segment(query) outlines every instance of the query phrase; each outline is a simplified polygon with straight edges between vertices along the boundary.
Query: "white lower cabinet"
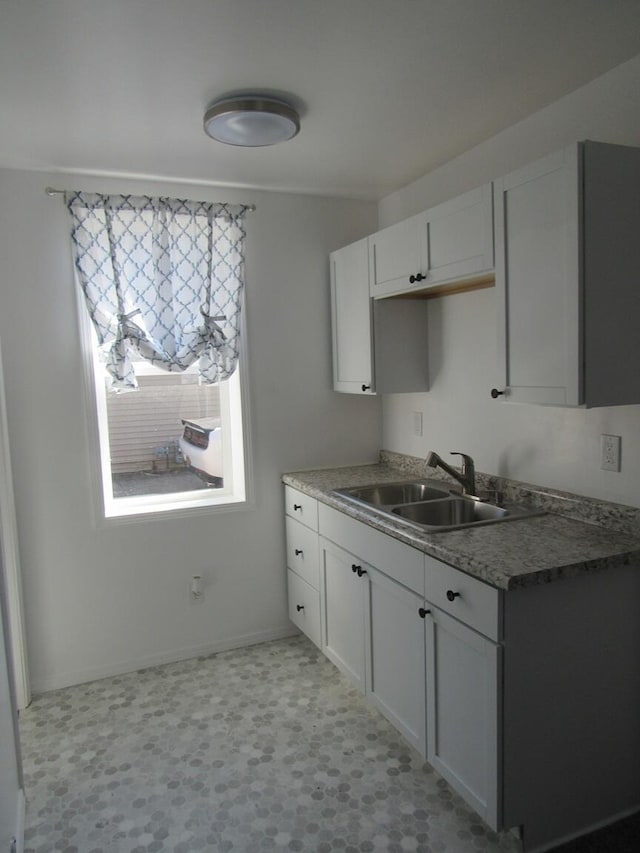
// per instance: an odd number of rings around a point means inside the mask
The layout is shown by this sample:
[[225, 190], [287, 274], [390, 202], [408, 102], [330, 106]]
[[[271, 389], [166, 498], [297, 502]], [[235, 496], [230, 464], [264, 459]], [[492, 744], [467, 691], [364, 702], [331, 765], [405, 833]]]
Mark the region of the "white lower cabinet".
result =
[[318, 555], [318, 506], [316, 500], [288, 486], [285, 489], [287, 577], [288, 601], [288, 614], [291, 621], [301, 630], [320, 648], [321, 643], [320, 634], [320, 609]]
[[318, 592], [289, 568], [287, 572], [288, 592], [288, 614], [291, 621], [301, 630], [320, 648], [321, 643], [320, 636], [320, 613]]
[[422, 602], [419, 596], [389, 579], [380, 572], [371, 569], [368, 586], [369, 608], [367, 647], [369, 654], [367, 673], [368, 678], [367, 691], [372, 702], [422, 756], [426, 757], [425, 702], [425, 648], [423, 640], [424, 627], [419, 612]]
[[321, 646], [321, 650], [492, 828], [500, 829], [500, 765], [502, 758], [498, 735], [501, 727], [501, 600], [499, 591], [320, 502], [318, 506], [319, 630], [315, 628], [317, 592], [299, 572], [308, 572], [307, 555], [313, 545], [303, 540], [307, 534], [289, 520], [289, 610], [291, 619]]
[[500, 817], [498, 810], [499, 722], [500, 646], [427, 603], [425, 608], [427, 724], [427, 760], [493, 829], [499, 829]]
[[366, 598], [363, 591], [365, 585], [357, 574], [358, 568], [363, 572], [367, 571], [352, 555], [330, 542], [321, 538], [320, 547], [321, 647], [326, 656], [356, 685], [365, 693], [365, 612]]
[[423, 627], [417, 611], [422, 603], [421, 597], [390, 579], [382, 572], [331, 542], [321, 537], [320, 547], [322, 634], [322, 649], [327, 656], [370, 700], [422, 755], [426, 754]]

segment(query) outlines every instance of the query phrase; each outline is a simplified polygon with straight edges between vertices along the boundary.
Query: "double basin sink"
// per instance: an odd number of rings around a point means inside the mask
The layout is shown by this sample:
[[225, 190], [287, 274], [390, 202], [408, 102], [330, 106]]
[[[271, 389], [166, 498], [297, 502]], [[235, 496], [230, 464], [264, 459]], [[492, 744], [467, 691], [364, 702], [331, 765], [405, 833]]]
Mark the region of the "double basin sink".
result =
[[513, 520], [543, 514], [541, 510], [514, 504], [503, 506], [450, 490], [440, 481], [424, 480], [415, 480], [376, 484], [335, 490], [334, 494], [411, 526], [434, 532], [455, 530], [473, 526]]

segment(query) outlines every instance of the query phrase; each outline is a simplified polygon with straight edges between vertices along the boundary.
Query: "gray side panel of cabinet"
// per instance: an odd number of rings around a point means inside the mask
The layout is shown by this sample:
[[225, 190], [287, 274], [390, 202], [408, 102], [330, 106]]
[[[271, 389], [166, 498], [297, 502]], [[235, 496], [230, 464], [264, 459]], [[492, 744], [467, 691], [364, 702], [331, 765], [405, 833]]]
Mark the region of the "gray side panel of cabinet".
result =
[[578, 834], [640, 806], [640, 566], [635, 564], [514, 591], [505, 594], [503, 719], [504, 723], [504, 826], [524, 826], [525, 851], [574, 834]]
[[586, 142], [584, 146], [584, 229], [583, 233], [585, 398], [586, 406], [600, 406], [634, 404], [640, 402], [640, 150], [623, 146]]

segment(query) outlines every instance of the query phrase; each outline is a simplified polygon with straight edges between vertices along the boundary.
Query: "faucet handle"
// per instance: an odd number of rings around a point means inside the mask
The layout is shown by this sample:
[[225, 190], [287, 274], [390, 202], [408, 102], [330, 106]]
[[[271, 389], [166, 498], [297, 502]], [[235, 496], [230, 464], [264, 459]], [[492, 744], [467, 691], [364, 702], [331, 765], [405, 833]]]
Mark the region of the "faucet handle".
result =
[[449, 452], [453, 455], [458, 455], [462, 457], [463, 463], [463, 470], [470, 469], [474, 469], [474, 463], [473, 458], [469, 455], [465, 453], [459, 452]]

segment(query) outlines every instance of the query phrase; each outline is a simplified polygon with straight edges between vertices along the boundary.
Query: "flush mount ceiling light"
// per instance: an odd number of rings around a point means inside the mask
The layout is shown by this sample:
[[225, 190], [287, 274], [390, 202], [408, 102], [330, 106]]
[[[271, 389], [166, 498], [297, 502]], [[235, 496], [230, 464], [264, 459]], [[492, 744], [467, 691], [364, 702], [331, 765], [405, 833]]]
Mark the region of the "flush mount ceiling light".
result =
[[257, 147], [273, 145], [291, 139], [298, 133], [300, 126], [299, 117], [296, 111], [286, 102], [268, 97], [246, 95], [248, 96], [221, 99], [210, 106], [204, 114], [204, 130], [211, 138], [226, 144], [247, 147]]

